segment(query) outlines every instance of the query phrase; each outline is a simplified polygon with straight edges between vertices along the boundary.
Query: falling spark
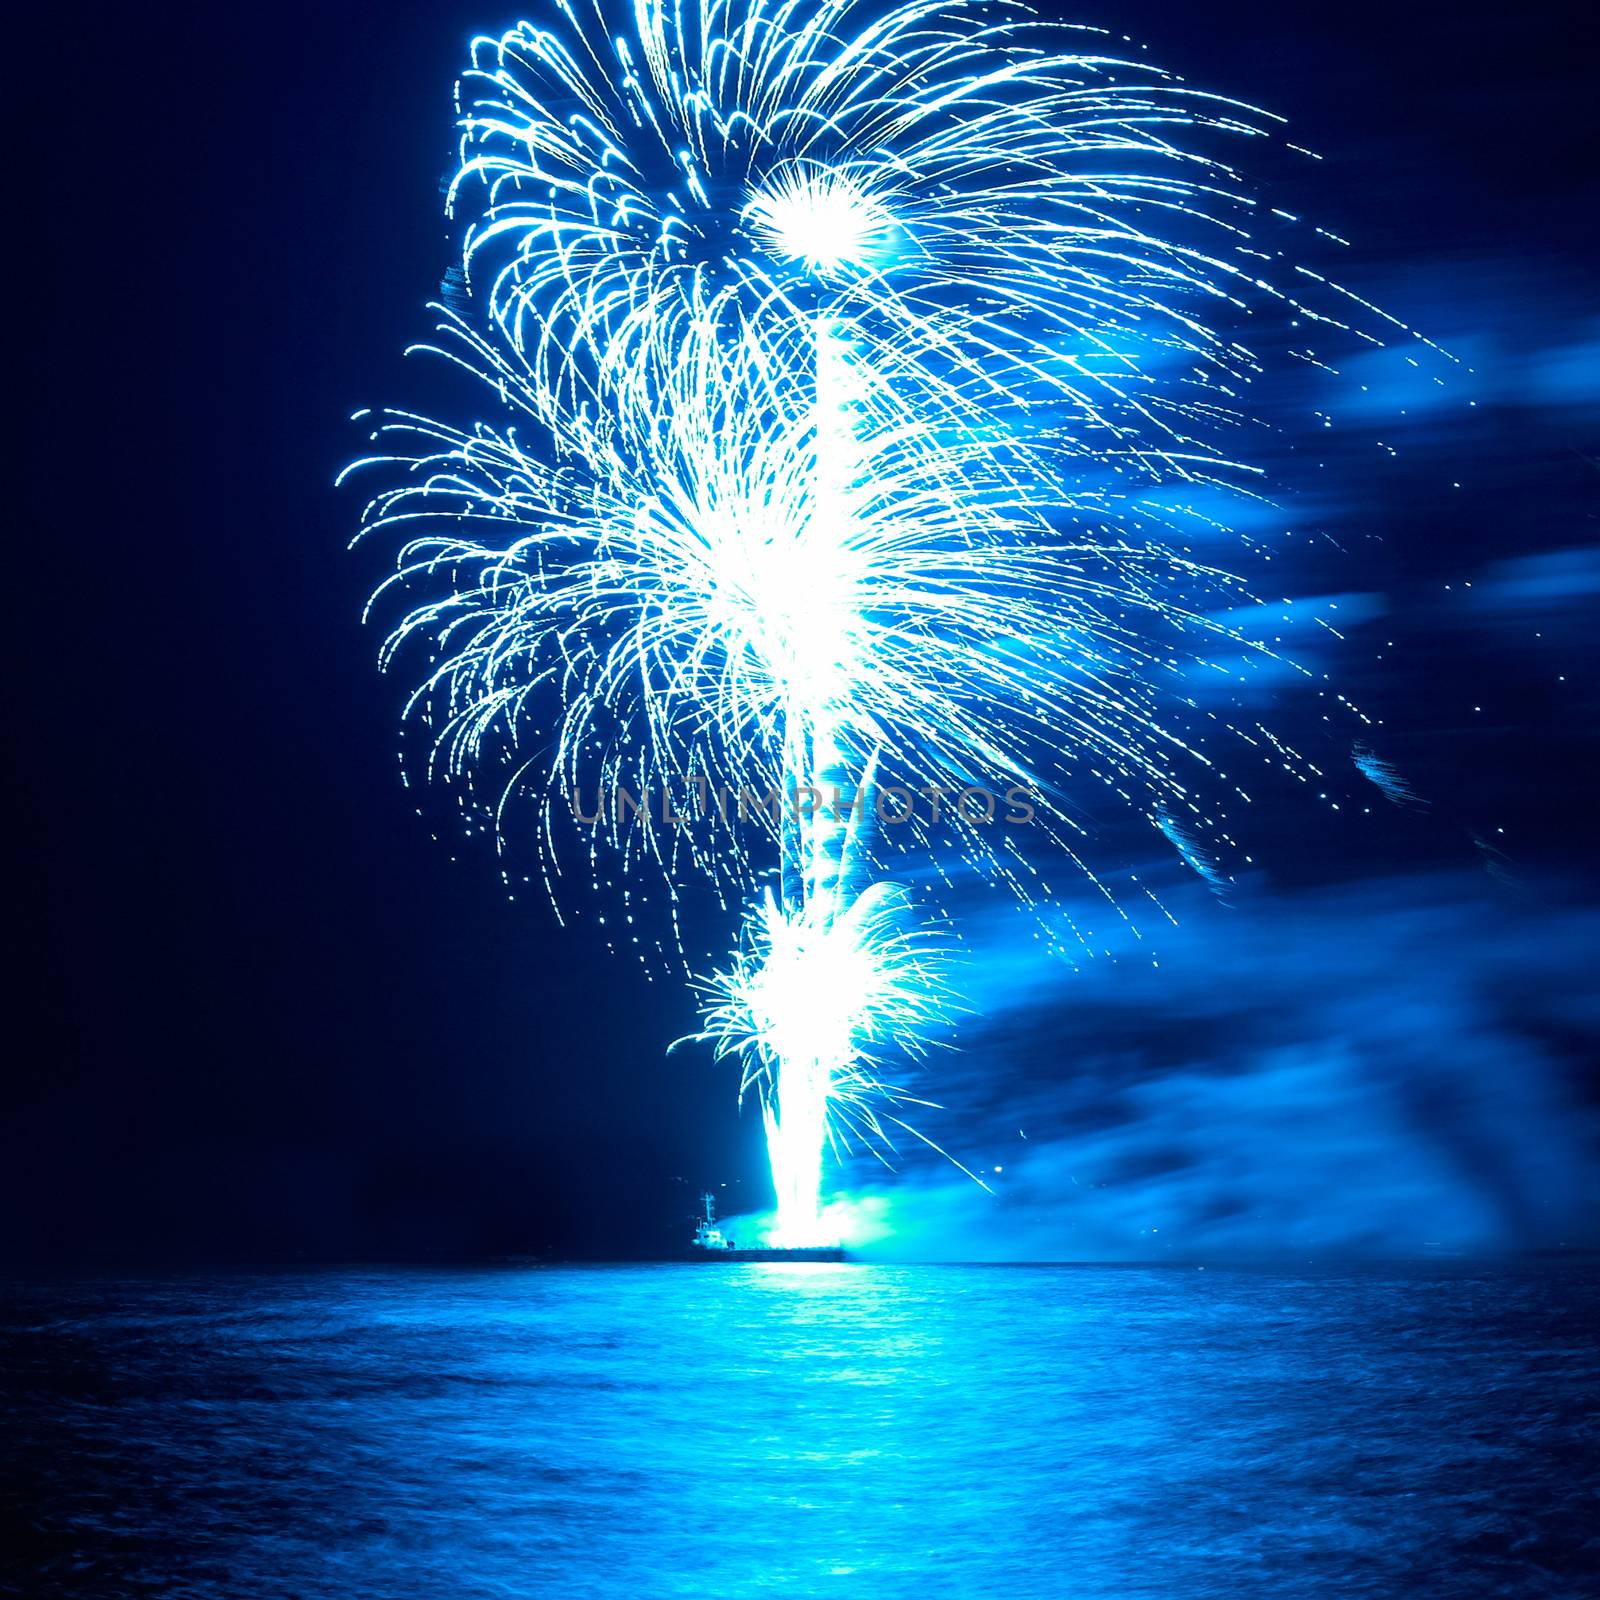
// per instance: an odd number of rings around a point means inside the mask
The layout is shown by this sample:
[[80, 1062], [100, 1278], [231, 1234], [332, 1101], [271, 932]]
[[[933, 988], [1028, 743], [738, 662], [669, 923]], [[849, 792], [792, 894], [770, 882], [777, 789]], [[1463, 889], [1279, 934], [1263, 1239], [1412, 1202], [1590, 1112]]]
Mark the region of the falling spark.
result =
[[1418, 808], [1427, 804], [1393, 765], [1367, 746], [1357, 744], [1352, 749], [1352, 760], [1358, 771], [1379, 789], [1386, 799], [1399, 806]]
[[1157, 826], [1188, 866], [1214, 890], [1220, 892], [1228, 887], [1231, 878], [1221, 869], [1216, 859], [1196, 838], [1193, 833], [1166, 812], [1159, 812], [1156, 819]]

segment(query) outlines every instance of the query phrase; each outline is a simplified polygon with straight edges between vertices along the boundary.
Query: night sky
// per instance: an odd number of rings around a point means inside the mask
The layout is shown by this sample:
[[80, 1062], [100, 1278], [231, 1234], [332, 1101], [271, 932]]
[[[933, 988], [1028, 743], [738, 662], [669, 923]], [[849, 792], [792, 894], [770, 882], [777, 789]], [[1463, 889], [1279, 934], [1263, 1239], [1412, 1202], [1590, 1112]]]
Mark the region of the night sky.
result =
[[[704, 1053], [662, 1050], [694, 1022], [684, 987], [609, 951], [592, 915], [560, 925], [537, 892], [508, 897], [490, 840], [462, 835], [448, 797], [401, 786], [395, 732], [403, 683], [380, 678], [359, 609], [386, 553], [345, 551], [362, 497], [331, 482], [362, 444], [357, 407], [438, 399], [435, 377], [401, 356], [452, 258], [439, 191], [453, 154], [450, 89], [468, 38], [513, 16], [453, 3], [73, 10], [27, 44], [29, 118], [13, 224], [24, 280], [12, 305], [24, 494], [12, 521], [8, 743], [14, 1042], [0, 1142], [0, 1250], [41, 1260], [264, 1259], [515, 1252], [626, 1253], [674, 1236], [695, 1184], [726, 1184], [729, 1210], [763, 1200], [761, 1129]], [[928, 1068], [929, 1132], [994, 1182], [992, 1200], [930, 1155], [850, 1175], [868, 1225], [913, 1253], [1059, 1257], [1548, 1247], [1598, 1243], [1600, 876], [1593, 847], [1600, 349], [1594, 267], [1597, 40], [1561, 8], [1138, 4], [1073, 12], [1128, 34], [1193, 82], [1279, 110], [1323, 162], [1286, 165], [1271, 199], [1350, 238], [1342, 279], [1464, 360], [1443, 399], [1376, 356], [1317, 477], [1289, 420], [1268, 461], [1323, 535], [1295, 584], [1348, 597], [1348, 638], [1316, 643], [1317, 668], [1383, 723], [1371, 741], [1428, 804], [1396, 807], [1346, 765], [1322, 801], [1276, 793], [1250, 824], [1251, 868], [1219, 897], [1172, 858], [1108, 825], [1101, 864], [1155, 882], [1181, 918], [1152, 955], [1110, 929], [1076, 970], [1043, 961], [999, 904], [973, 910], [974, 1014]], [[1273, 723], [1319, 750], [1324, 707], [1287, 691]]]

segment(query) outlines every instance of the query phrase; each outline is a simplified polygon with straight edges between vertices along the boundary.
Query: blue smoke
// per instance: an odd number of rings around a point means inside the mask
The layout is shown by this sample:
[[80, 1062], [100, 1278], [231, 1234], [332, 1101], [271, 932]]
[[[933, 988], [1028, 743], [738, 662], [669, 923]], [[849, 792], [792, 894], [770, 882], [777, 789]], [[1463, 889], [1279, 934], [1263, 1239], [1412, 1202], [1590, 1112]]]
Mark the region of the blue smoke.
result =
[[851, 1176], [858, 1247], [887, 1256], [992, 1259], [1220, 1258], [1280, 1253], [1456, 1253], [1600, 1240], [1590, 1174], [1600, 1150], [1600, 1114], [1578, 1084], [1586, 1047], [1600, 1036], [1600, 1007], [1584, 977], [1600, 931], [1600, 908], [1508, 898], [1486, 874], [1453, 873], [1384, 879], [1294, 896], [1255, 888], [1234, 911], [1195, 889], [1171, 895], [1183, 918], [1151, 945], [1108, 933], [1106, 957], [1072, 969], [1035, 955], [991, 949], [972, 971], [984, 981], [979, 1017], [932, 1073], [945, 1112], [928, 1114], [925, 1127], [986, 1178], [995, 1195], [915, 1154], [888, 1180], [859, 1167]]

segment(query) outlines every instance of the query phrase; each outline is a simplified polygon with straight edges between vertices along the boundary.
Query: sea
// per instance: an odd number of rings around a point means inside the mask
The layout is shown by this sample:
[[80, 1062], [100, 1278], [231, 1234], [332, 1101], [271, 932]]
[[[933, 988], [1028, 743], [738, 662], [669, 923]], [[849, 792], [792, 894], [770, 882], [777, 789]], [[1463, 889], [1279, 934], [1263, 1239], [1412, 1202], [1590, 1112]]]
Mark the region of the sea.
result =
[[1314, 1600], [1318, 1597], [1578, 1597], [1600, 1593], [1600, 1514], [1597, 1505], [1600, 1279], [1590, 1263], [1295, 1266], [736, 1264], [341, 1268], [11, 1280], [0, 1285], [6, 1593], [31, 1595], [204, 1597], [228, 1600], [473, 1600], [778, 1596], [974, 1600]]

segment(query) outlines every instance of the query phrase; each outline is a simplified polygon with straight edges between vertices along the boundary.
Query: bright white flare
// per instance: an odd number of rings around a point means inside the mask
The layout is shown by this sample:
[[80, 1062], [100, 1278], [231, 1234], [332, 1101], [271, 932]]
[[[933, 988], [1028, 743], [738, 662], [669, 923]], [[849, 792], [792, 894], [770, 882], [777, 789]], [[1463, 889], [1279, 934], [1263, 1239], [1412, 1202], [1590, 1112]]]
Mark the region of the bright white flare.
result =
[[824, 277], [848, 267], [862, 268], [883, 261], [894, 226], [892, 214], [846, 173], [799, 169], [775, 176], [746, 206], [744, 216], [754, 224], [757, 239], [780, 260], [795, 262]]
[[707, 1001], [703, 1038], [714, 1042], [718, 1056], [734, 1056], [742, 1066], [741, 1095], [754, 1087], [761, 1094], [778, 1204], [777, 1242], [789, 1245], [823, 1244], [819, 1203], [822, 1153], [830, 1125], [892, 1147], [894, 1128], [906, 1129], [894, 1109], [912, 1098], [883, 1078], [886, 1062], [897, 1053], [920, 1050], [929, 1036], [952, 1018], [957, 1006], [947, 980], [947, 954], [941, 943], [915, 927], [905, 895], [888, 884], [876, 884], [829, 917], [815, 903], [787, 912], [769, 892], [747, 924], [744, 943], [733, 965], [703, 982]]

